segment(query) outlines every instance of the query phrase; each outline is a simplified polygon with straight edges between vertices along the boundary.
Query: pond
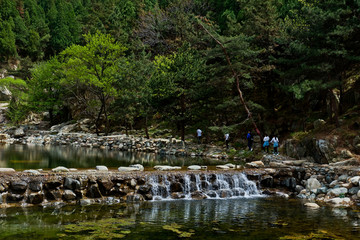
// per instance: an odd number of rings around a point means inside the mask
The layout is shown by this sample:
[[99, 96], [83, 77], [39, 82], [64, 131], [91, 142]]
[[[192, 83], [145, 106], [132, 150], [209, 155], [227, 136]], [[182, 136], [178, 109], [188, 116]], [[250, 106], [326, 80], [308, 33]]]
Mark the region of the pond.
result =
[[95, 205], [87, 206], [66, 206], [54, 208], [16, 208], [0, 209], [0, 239], [176, 239], [180, 238], [185, 239], [360, 239], [360, 212], [352, 209], [333, 209], [325, 206], [315, 210], [304, 207], [300, 201], [277, 198], [250, 198], [198, 200], [181, 200], [145, 202], [138, 204]]
[[104, 165], [110, 168], [117, 168], [121, 166], [128, 166], [131, 164], [141, 164], [145, 167], [152, 167], [156, 165], [188, 166], [194, 164], [205, 165], [209, 166], [219, 164], [219, 160], [214, 160], [201, 158], [166, 156], [157, 155], [152, 153], [102, 150], [104, 149], [84, 148], [77, 148], [69, 146], [57, 146], [27, 145], [0, 145], [0, 167], [5, 167], [14, 168], [15, 170], [34, 169], [50, 169], [59, 166], [64, 166], [68, 168], [93, 168], [98, 165]]

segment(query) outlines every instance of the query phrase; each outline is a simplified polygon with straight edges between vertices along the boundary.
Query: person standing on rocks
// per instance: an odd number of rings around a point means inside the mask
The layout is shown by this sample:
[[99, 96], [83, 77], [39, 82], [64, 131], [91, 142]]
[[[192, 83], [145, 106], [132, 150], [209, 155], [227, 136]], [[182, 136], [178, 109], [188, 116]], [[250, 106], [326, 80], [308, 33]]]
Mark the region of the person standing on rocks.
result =
[[264, 151], [266, 150], [267, 153], [269, 153], [269, 147], [270, 143], [269, 145], [270, 138], [266, 133], [264, 138], [263, 139], [263, 143], [264, 141], [263, 146]]
[[229, 149], [229, 133], [226, 133], [224, 136], [225, 139], [226, 149]]
[[249, 151], [253, 151], [252, 145], [253, 143], [253, 136], [251, 132], [252, 131], [248, 131], [247, 138]]
[[198, 144], [201, 144], [202, 132], [202, 130], [201, 129], [197, 129], [197, 132]]
[[275, 135], [270, 142], [273, 144], [274, 150], [274, 154], [276, 155], [280, 154], [278, 152], [279, 140]]

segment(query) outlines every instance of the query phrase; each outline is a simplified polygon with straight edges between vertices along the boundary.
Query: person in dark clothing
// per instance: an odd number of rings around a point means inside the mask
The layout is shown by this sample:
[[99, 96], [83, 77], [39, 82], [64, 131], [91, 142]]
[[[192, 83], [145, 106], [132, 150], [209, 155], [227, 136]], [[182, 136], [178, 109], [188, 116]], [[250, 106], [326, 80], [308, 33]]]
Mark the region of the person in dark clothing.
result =
[[252, 151], [253, 150], [252, 146], [253, 142], [253, 136], [251, 132], [252, 131], [248, 131], [247, 138], [249, 151]]

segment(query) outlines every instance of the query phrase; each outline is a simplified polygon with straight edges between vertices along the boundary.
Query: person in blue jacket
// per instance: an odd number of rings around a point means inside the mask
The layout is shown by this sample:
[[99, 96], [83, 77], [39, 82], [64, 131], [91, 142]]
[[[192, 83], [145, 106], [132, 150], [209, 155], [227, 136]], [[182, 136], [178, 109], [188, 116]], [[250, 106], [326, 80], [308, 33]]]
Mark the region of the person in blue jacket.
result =
[[251, 132], [252, 131], [248, 131], [247, 138], [249, 151], [252, 151], [253, 150], [252, 146], [253, 142], [253, 136]]

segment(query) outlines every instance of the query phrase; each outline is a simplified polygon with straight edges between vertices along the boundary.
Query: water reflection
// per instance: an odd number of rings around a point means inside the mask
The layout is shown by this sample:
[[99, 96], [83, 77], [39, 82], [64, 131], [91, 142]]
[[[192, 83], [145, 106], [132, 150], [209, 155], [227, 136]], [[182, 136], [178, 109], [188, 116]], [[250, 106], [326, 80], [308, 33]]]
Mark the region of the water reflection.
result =
[[18, 170], [25, 169], [39, 169], [37, 168], [48, 169], [60, 166], [64, 166], [70, 168], [92, 168], [98, 165], [105, 165], [111, 168], [116, 168], [120, 166], [126, 166], [139, 163], [147, 167], [152, 167], [159, 164], [169, 165], [186, 166], [193, 164], [210, 165], [216, 165], [220, 161], [207, 159], [186, 157], [166, 156], [162, 156], [151, 153], [140, 152], [114, 151], [103, 149], [79, 148], [68, 146], [57, 146], [21, 145], [0, 145], [0, 167], [10, 167]]
[[359, 215], [356, 211], [349, 209], [337, 209], [341, 212], [324, 206], [316, 211], [305, 207], [300, 201], [293, 201], [269, 198], [246, 198], [242, 199], [212, 200], [186, 200], [147, 202], [136, 204], [104, 205], [96, 205], [83, 207], [79, 206], [67, 206], [59, 208], [32, 208], [0, 209], [0, 239], [6, 239], [5, 236], [9, 237], [20, 236], [19, 239], [25, 239], [30, 232], [34, 238], [38, 236], [44, 237], [55, 236], [60, 232], [64, 232], [64, 226], [81, 222], [96, 222], [100, 224], [106, 219], [131, 219], [134, 223], [127, 239], [168, 239], [172, 236], [170, 232], [164, 230], [162, 226], [176, 223], [182, 226], [182, 230], [186, 231], [190, 229], [194, 230], [195, 234], [191, 239], [251, 239], [277, 239], [282, 236], [296, 234], [307, 235], [312, 232], [323, 230], [336, 235], [345, 239], [358, 239], [360, 232], [360, 224]]

